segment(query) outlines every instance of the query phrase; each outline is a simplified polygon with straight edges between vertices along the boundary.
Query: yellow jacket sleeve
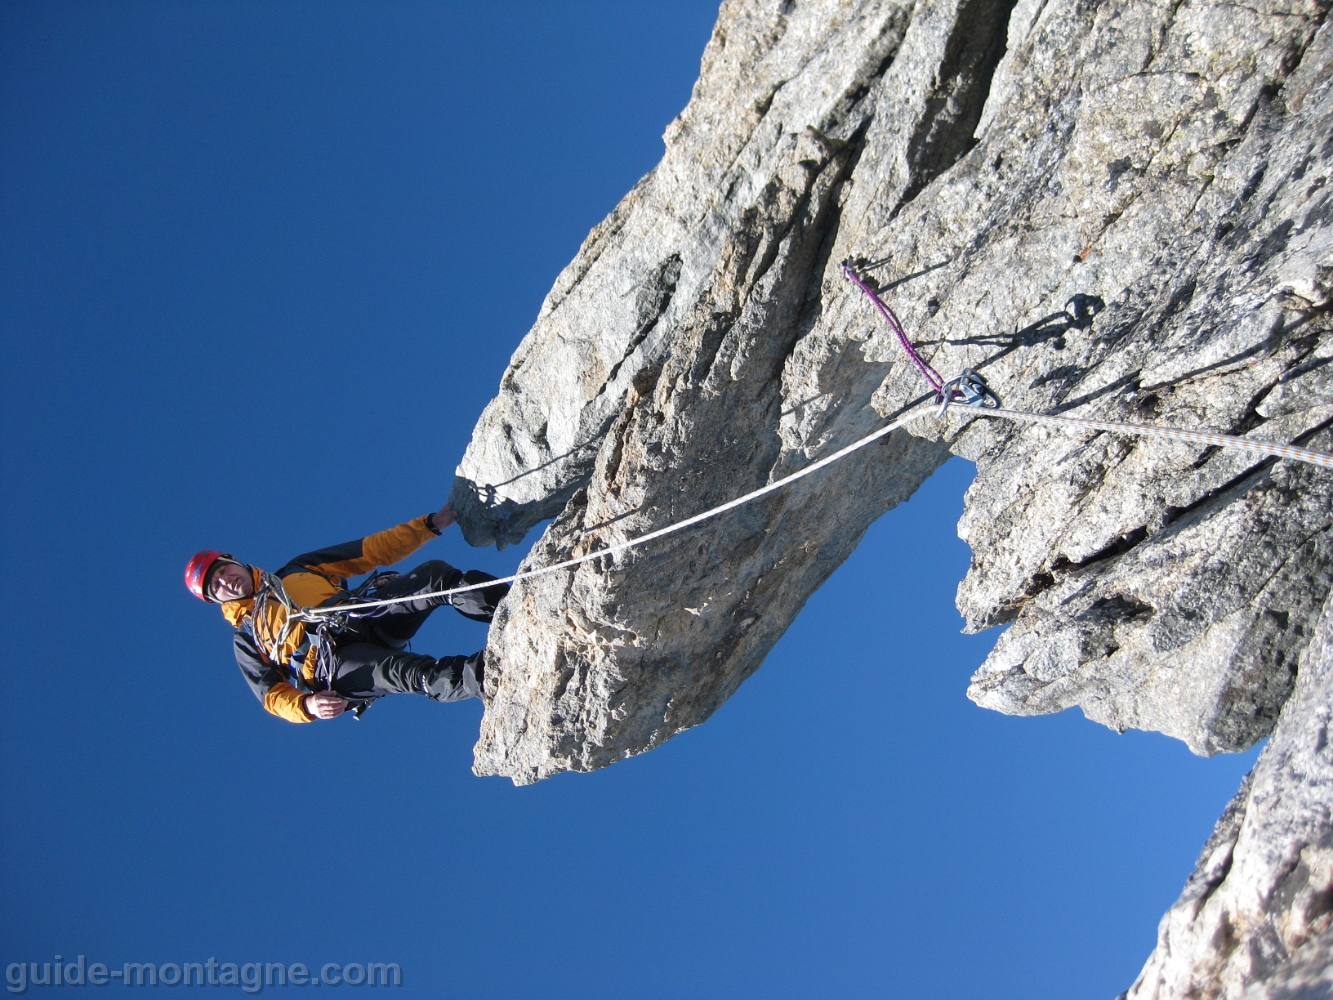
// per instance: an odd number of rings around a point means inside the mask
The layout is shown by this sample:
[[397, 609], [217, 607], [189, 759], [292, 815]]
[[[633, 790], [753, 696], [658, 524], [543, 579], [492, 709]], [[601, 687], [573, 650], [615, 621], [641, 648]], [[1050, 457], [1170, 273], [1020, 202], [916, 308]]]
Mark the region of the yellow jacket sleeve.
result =
[[437, 535], [426, 526], [426, 515], [368, 537], [363, 540], [364, 558], [372, 563], [363, 573], [377, 567], [391, 565], [409, 556]]
[[436, 535], [426, 524], [426, 515], [357, 540], [302, 555], [293, 560], [278, 575], [285, 577], [295, 571], [303, 569], [330, 577], [347, 578], [370, 572], [378, 567], [391, 565], [410, 555]]
[[313, 721], [312, 717], [306, 713], [303, 704], [304, 695], [288, 682], [282, 681], [273, 685], [263, 698], [264, 708], [272, 714], [293, 723], [305, 723]]

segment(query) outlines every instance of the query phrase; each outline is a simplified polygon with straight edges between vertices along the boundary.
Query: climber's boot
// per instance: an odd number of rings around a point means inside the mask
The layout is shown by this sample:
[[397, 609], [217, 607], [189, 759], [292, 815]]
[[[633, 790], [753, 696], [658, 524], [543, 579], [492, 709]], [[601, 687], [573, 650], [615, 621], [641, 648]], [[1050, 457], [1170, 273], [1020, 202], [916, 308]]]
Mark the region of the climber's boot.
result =
[[484, 680], [484, 651], [479, 651], [469, 656], [459, 656], [443, 657], [436, 661], [433, 667], [427, 667], [421, 671], [414, 689], [435, 700], [443, 702], [459, 701], [474, 697], [481, 697]]
[[[500, 602], [510, 590], [510, 584], [498, 583], [487, 587], [483, 587], [453, 595], [449, 598], [449, 602], [463, 616], [489, 624], [492, 620]], [[460, 585], [476, 585], [497, 579], [492, 575], [480, 570], [470, 570], [461, 575]]]

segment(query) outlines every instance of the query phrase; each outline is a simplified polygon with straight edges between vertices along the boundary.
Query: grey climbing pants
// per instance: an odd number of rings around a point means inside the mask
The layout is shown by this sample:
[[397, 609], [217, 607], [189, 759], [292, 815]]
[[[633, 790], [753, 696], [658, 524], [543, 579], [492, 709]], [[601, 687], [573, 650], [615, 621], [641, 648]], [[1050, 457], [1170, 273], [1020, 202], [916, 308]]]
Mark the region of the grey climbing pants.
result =
[[368, 701], [388, 694], [405, 693], [419, 694], [444, 703], [481, 696], [484, 677], [481, 651], [468, 656], [449, 656], [436, 659], [427, 655], [388, 649], [373, 643], [355, 643], [337, 647], [337, 670], [333, 684], [333, 691], [354, 701]]
[[357, 619], [334, 641], [333, 691], [352, 700], [366, 702], [387, 694], [414, 693], [447, 703], [481, 696], [483, 679], [483, 653], [436, 658], [404, 649], [435, 608], [448, 605], [467, 617], [489, 623], [499, 602], [509, 590], [508, 585], [498, 584], [451, 596], [414, 599], [414, 595], [495, 579], [482, 571], [472, 570], [465, 573], [440, 560], [432, 560], [378, 587], [376, 599], [398, 599], [377, 616]]

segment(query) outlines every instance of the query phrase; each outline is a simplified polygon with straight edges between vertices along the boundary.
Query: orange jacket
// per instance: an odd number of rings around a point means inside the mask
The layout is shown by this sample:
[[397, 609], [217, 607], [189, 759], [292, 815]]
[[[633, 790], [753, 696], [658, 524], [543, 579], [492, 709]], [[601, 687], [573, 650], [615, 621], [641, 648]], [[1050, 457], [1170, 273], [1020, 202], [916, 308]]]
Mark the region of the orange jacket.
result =
[[[304, 623], [294, 622], [286, 633], [287, 611], [279, 600], [267, 600], [263, 620], [254, 621], [254, 597], [220, 604], [225, 619], [237, 629], [233, 642], [237, 660], [248, 683], [267, 711], [291, 722], [312, 722], [303, 705], [305, 694], [290, 682], [291, 658], [307, 642]], [[438, 534], [429, 527], [424, 516], [367, 537], [295, 557], [276, 574], [293, 604], [300, 607], [316, 607], [345, 592], [347, 579], [402, 560]], [[302, 663], [301, 675], [307, 682], [314, 677], [315, 648], [310, 647]], [[253, 569], [256, 591], [261, 585], [261, 570]]]

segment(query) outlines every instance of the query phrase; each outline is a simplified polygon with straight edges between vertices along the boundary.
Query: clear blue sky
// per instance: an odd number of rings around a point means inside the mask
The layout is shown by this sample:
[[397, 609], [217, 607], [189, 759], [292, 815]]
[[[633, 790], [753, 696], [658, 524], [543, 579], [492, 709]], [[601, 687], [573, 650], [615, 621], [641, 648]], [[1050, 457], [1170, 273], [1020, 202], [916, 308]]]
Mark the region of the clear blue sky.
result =
[[[1108, 998], [1130, 985], [1213, 823], [1255, 755], [1203, 760], [1157, 734], [1115, 734], [1074, 714], [1020, 721], [976, 709], [963, 691], [996, 635], [965, 637], [951, 598], [969, 555], [953, 532], [972, 467], [956, 460], [883, 521], [810, 604], [764, 666], [708, 724], [612, 769], [520, 789], [469, 772], [481, 707], [397, 697], [365, 718], [295, 727], [264, 714], [239, 676], [221, 618], [183, 590], [180, 569], [195, 549], [220, 546], [271, 569], [295, 553], [378, 530], [441, 505], [474, 422], [555, 276], [591, 228], [660, 157], [662, 129], [686, 103], [716, 11], [709, 2], [556, 4], [41, 2], [0, 5], [0, 330], [3, 334], [3, 804], [0, 963], [86, 955], [89, 962], [399, 962], [405, 998]], [[441, 654], [479, 649], [485, 628], [450, 614], [423, 631], [416, 647]], [[468, 549], [453, 532], [421, 554], [501, 572], [522, 553]]]

